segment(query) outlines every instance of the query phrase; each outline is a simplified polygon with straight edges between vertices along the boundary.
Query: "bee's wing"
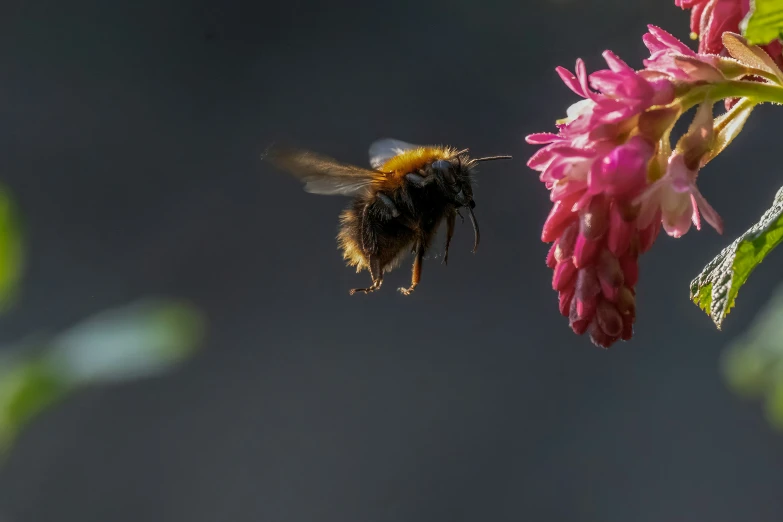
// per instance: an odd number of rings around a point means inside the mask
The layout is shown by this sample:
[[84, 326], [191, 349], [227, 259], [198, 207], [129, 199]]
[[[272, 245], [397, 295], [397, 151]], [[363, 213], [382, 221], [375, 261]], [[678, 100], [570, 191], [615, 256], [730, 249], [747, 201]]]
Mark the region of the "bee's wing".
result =
[[312, 193], [324, 195], [356, 195], [371, 185], [374, 179], [384, 175], [379, 172], [341, 163], [331, 158], [319, 155], [309, 151], [278, 147], [272, 147], [266, 151], [264, 157], [281, 169], [286, 171], [305, 182], [305, 191]]
[[378, 169], [391, 158], [400, 154], [408, 150], [419, 148], [421, 146], [390, 138], [374, 141], [369, 148], [370, 164], [373, 168]]

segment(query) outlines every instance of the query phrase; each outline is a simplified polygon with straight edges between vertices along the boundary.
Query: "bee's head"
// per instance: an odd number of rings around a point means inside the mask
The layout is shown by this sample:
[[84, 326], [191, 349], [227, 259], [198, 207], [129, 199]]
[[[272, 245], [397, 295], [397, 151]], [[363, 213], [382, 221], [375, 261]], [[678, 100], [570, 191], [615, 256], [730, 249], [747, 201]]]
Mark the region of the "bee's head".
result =
[[496, 156], [472, 159], [463, 154], [467, 151], [460, 151], [448, 160], [442, 159], [432, 163], [432, 169], [445, 192], [457, 208], [467, 207], [474, 231], [474, 244], [473, 253], [477, 249], [480, 239], [479, 225], [472, 210], [476, 207], [473, 197], [471, 178], [471, 171], [479, 162], [503, 159], [510, 159], [510, 156]]
[[475, 208], [475, 203], [473, 197], [469, 166], [465, 165], [460, 157], [457, 156], [449, 160], [443, 159], [434, 162], [432, 165], [433, 170], [441, 183], [443, 189], [456, 206], [461, 207]]
[[471, 165], [468, 161], [467, 164], [459, 154], [450, 160], [441, 160], [435, 161], [432, 165], [433, 170], [448, 197], [457, 208], [464, 207], [468, 209], [470, 219], [474, 229], [474, 244], [473, 253], [477, 249], [480, 239], [480, 235], [478, 223], [473, 212], [475, 205], [470, 178], [470, 171]]

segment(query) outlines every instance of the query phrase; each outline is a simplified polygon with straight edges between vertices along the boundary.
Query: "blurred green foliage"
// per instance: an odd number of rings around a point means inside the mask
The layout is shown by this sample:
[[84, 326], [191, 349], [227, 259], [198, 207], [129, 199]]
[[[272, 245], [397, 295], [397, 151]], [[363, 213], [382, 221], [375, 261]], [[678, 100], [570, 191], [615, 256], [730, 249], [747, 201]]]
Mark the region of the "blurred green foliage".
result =
[[777, 288], [775, 293], [763, 310], [757, 315], [753, 323], [746, 333], [733, 341], [724, 354], [722, 364], [724, 374], [730, 386], [742, 396], [764, 399], [767, 417], [776, 428], [783, 430], [783, 284]]
[[0, 351], [0, 450], [0, 454], [5, 454], [22, 428], [43, 410], [88, 385], [109, 384], [158, 375], [170, 369], [193, 353], [203, 339], [203, 319], [198, 311], [187, 303], [168, 300], [149, 300], [102, 312], [51, 338], [39, 339]]
[[[90, 385], [115, 383], [157, 375], [169, 370], [192, 354], [202, 341], [205, 321], [199, 311], [188, 303], [166, 299], [150, 299], [99, 313], [57, 335], [43, 335], [8, 346], [0, 346], [0, 457], [6, 456], [20, 432], [30, 421], [47, 408], [67, 398], [70, 394]], [[15, 301], [23, 269], [23, 236], [15, 206], [9, 192], [0, 185], [0, 313], [6, 311]]]
[[0, 185], [0, 312], [4, 311], [11, 305], [16, 294], [19, 283], [21, 279], [23, 263], [23, 253], [22, 236], [19, 217], [12, 199], [6, 188]]

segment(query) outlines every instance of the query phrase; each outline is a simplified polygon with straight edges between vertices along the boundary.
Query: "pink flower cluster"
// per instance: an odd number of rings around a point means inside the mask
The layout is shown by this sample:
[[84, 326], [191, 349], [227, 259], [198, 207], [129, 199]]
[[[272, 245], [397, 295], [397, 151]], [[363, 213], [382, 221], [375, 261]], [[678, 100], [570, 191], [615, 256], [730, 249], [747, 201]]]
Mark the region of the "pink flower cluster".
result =
[[688, 231], [692, 222], [700, 227], [699, 207], [708, 222], [720, 230], [720, 218], [696, 189], [696, 177], [712, 133], [712, 113], [704, 111], [682, 140], [684, 147], [672, 152], [668, 144], [668, 133], [680, 113], [675, 101], [675, 84], [709, 76], [722, 77], [711, 58], [698, 55], [662, 29], [651, 26], [644, 40], [652, 54], [645, 70], [636, 71], [608, 50], [603, 55], [609, 68], [588, 74], [581, 59], [577, 61], [575, 75], [561, 67], [556, 70], [566, 85], [584, 99], [569, 107], [567, 119], [558, 123], [558, 133], [533, 134], [527, 137], [528, 144], [545, 145], [530, 158], [528, 166], [541, 173], [540, 178], [549, 190], [553, 207], [543, 227], [542, 241], [553, 243], [547, 258], [547, 265], [553, 269], [552, 287], [559, 293], [560, 312], [568, 318], [572, 330], [579, 335], [588, 332], [594, 344], [607, 348], [620, 339], [632, 338], [635, 319], [635, 287], [638, 277], [638, 257], [652, 246], [663, 224], [668, 234], [678, 237]]
[[[727, 55], [722, 40], [722, 35], [726, 32], [740, 33], [739, 25], [750, 10], [750, 0], [675, 0], [675, 5], [684, 9], [691, 9], [691, 32], [699, 38], [699, 53], [719, 54]], [[783, 47], [780, 40], [776, 39], [762, 47], [779, 66], [783, 68]]]

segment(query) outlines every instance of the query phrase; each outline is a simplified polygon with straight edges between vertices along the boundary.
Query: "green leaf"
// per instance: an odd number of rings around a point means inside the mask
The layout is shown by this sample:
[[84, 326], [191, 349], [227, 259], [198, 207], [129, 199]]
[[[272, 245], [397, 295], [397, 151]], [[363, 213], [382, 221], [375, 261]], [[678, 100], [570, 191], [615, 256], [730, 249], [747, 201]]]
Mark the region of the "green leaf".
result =
[[123, 307], [102, 312], [53, 337], [34, 337], [17, 345], [0, 350], [0, 457], [4, 457], [19, 433], [36, 415], [84, 387], [99, 384], [110, 384], [158, 375], [173, 368], [195, 351], [203, 337], [203, 316], [194, 308], [185, 302], [164, 300], [146, 300]]
[[746, 37], [750, 44], [757, 45], [764, 45], [780, 37], [783, 32], [783, 0], [751, 0], [751, 9], [745, 19], [741, 22], [740, 27], [742, 34]]
[[759, 222], [737, 239], [708, 264], [697, 278], [692, 281], [690, 287], [691, 299], [711, 317], [719, 330], [723, 321], [734, 305], [739, 289], [747, 280], [750, 274], [756, 267], [783, 238], [783, 187], [777, 193], [772, 207], [764, 213]]
[[5, 188], [0, 185], [0, 312], [5, 311], [13, 302], [21, 278], [23, 261], [23, 253], [22, 236], [15, 206], [9, 194]]

